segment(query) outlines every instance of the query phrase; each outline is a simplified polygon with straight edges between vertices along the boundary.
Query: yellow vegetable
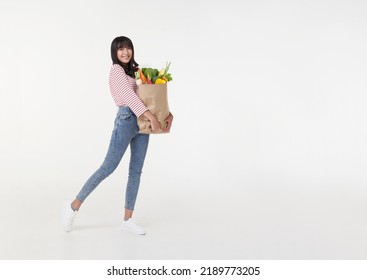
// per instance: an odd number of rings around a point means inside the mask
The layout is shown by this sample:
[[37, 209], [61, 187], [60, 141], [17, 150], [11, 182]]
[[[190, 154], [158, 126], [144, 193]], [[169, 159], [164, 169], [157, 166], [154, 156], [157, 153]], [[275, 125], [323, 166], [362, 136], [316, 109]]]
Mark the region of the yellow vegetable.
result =
[[157, 78], [155, 82], [155, 84], [164, 84], [168, 82], [164, 79], [162, 78]]
[[158, 76], [163, 76], [165, 72], [165, 68], [162, 68], [159, 73]]

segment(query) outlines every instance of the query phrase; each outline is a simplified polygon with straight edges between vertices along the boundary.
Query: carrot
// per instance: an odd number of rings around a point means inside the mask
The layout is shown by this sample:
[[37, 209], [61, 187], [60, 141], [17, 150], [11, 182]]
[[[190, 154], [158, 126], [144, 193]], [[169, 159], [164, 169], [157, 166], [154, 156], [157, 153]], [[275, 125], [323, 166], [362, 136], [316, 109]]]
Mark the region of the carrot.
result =
[[147, 83], [147, 79], [144, 75], [141, 69], [139, 67], [138, 71], [140, 75], [140, 79], [141, 79], [143, 84], [146, 84]]

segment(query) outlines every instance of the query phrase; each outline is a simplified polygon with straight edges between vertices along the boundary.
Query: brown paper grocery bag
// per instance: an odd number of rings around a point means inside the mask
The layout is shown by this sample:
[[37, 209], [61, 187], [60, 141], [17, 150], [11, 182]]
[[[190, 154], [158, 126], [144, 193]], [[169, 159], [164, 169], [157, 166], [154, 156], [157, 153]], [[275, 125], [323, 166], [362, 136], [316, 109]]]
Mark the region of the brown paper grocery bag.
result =
[[[166, 126], [165, 125], [165, 120], [169, 115], [170, 111], [169, 111], [167, 91], [167, 83], [163, 84], [144, 84], [138, 85], [138, 93], [140, 98], [153, 115], [155, 115], [162, 127]], [[150, 121], [143, 116], [140, 116], [138, 119], [139, 133], [149, 134], [153, 133], [150, 125]], [[155, 133], [167, 133], [168, 131], [161, 130]]]

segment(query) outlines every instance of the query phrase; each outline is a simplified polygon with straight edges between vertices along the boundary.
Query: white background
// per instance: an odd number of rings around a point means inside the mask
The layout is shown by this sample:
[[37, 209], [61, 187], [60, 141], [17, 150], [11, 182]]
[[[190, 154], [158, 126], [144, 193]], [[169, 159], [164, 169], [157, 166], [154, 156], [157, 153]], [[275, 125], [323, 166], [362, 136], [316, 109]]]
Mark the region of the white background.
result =
[[[367, 258], [367, 143], [367, 3], [363, 1], [285, 1], [158, 1], [40, 1], [2, 0], [0, 4], [0, 68], [1, 120], [0, 159], [1, 178], [0, 217], [5, 228], [0, 257], [4, 259], [12, 258], [61, 259], [65, 258], [202, 259], [300, 259], [309, 258], [344, 259]], [[128, 154], [124, 158], [116, 172], [104, 181], [89, 200], [79, 218], [82, 246], [76, 239], [72, 245], [59, 226], [60, 202], [66, 198], [73, 198], [87, 179], [102, 162], [107, 149], [116, 109], [108, 89], [108, 75], [111, 63], [110, 44], [113, 37], [127, 35], [134, 43], [137, 61], [141, 67], [164, 67], [167, 61], [171, 61], [171, 72], [174, 79], [169, 85], [169, 103], [175, 117], [171, 134], [152, 135], [135, 214], [151, 233], [143, 242], [135, 238], [128, 252], [117, 249], [114, 241], [94, 249], [95, 254], [83, 253], [91, 245], [85, 241], [94, 228], [118, 224], [122, 211], [127, 170]], [[92, 235], [98, 240], [108, 240], [108, 233], [99, 232]], [[117, 245], [126, 249], [123, 240]]]

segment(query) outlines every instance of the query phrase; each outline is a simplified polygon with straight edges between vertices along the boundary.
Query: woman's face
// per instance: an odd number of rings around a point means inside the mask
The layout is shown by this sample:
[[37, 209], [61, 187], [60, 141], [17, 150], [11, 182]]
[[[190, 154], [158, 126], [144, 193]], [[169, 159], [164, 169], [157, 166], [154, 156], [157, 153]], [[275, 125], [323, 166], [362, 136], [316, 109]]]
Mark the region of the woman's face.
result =
[[121, 62], [125, 64], [129, 63], [131, 59], [132, 55], [132, 49], [127, 47], [122, 47], [124, 48], [119, 48], [117, 51], [117, 57], [119, 60]]

